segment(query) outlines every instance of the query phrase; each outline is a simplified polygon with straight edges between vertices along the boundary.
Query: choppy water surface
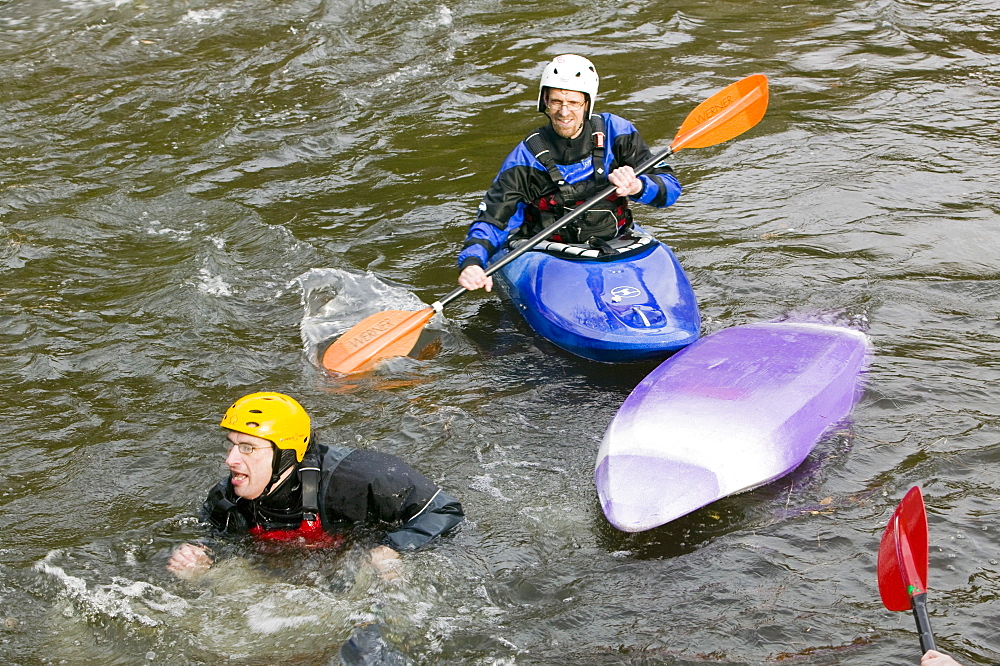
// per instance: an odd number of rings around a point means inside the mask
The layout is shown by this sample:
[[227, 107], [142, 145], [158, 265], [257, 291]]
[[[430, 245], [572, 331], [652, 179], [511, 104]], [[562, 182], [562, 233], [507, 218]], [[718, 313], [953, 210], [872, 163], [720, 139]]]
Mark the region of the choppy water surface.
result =
[[[939, 646], [970, 664], [998, 662], [998, 409], [1000, 190], [1000, 4], [990, 1], [592, 2], [141, 1], [42, 0], [1, 2], [0, 322], [4, 466], [0, 467], [0, 661], [11, 663], [326, 663], [357, 624], [374, 621], [414, 663], [916, 664], [920, 654], [911, 615], [884, 611], [876, 587], [876, 545], [891, 511], [911, 484], [924, 487], [931, 538], [930, 609]], [[589, 55], [603, 74], [600, 107], [630, 117], [653, 145], [666, 145], [689, 110], [714, 91], [753, 72], [771, 77], [771, 107], [762, 124], [733, 142], [672, 157], [686, 193], [671, 210], [638, 212], [644, 225], [673, 246], [699, 294], [706, 333], [738, 324], [816, 312], [867, 320], [875, 354], [864, 395], [848, 423], [824, 440], [803, 467], [775, 484], [712, 505], [668, 526], [634, 536], [616, 532], [602, 518], [591, 477], [600, 436], [619, 405], [652, 366], [600, 366], [566, 356], [535, 337], [502, 301], [479, 293], [457, 300], [435, 324], [440, 351], [429, 360], [401, 359], [364, 378], [325, 378], [308, 353], [351, 312], [325, 307], [334, 291], [361, 312], [431, 301], [454, 288], [454, 258], [482, 192], [512, 145], [540, 121], [532, 106], [542, 62], [563, 51]], [[463, 499], [470, 519], [461, 532], [406, 560], [405, 583], [382, 585], [361, 565], [365, 534], [346, 552], [293, 557], [235, 544], [208, 581], [178, 582], [162, 569], [172, 545], [201, 534], [193, 515], [207, 488], [222, 473], [218, 419], [229, 400], [261, 388], [290, 392], [311, 409], [321, 438], [400, 454]]]

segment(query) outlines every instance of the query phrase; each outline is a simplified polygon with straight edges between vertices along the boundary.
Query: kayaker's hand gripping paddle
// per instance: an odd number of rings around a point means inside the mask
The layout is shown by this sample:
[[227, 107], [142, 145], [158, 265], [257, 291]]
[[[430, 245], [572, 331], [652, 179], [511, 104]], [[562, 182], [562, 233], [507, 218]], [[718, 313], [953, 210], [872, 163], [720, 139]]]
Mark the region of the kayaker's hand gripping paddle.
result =
[[884, 606], [891, 611], [902, 611], [913, 610], [922, 652], [936, 649], [926, 605], [928, 560], [929, 553], [927, 520], [920, 487], [915, 486], [909, 490], [895, 510], [883, 534], [878, 554], [877, 566], [879, 591]]
[[[413, 348], [425, 324], [447, 304], [467, 292], [466, 288], [460, 287], [421, 311], [386, 310], [369, 316], [346, 331], [325, 350], [322, 359], [322, 366], [329, 371], [344, 374], [368, 370], [377, 362], [390, 357], [407, 355]], [[686, 118], [670, 146], [634, 169], [636, 175], [642, 174], [678, 150], [713, 146], [740, 135], [757, 124], [765, 113], [768, 102], [768, 83], [765, 75], [756, 74], [733, 83], [698, 105]], [[534, 247], [564, 226], [576, 219], [616, 190], [615, 185], [609, 185], [570, 212], [485, 269], [486, 275], [490, 275]]]

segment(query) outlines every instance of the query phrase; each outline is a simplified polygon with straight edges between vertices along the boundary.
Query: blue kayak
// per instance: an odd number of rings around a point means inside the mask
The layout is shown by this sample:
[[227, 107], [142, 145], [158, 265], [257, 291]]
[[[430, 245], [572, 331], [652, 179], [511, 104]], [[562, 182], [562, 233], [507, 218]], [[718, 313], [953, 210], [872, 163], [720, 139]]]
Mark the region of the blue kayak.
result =
[[[636, 227], [629, 237], [612, 240], [603, 252], [589, 246], [544, 241], [497, 271], [493, 276], [532, 328], [540, 335], [566, 351], [591, 360], [612, 363], [661, 359], [697, 340], [700, 329], [700, 313], [690, 282], [670, 248]], [[494, 256], [495, 261], [501, 259], [509, 250], [504, 248]]]

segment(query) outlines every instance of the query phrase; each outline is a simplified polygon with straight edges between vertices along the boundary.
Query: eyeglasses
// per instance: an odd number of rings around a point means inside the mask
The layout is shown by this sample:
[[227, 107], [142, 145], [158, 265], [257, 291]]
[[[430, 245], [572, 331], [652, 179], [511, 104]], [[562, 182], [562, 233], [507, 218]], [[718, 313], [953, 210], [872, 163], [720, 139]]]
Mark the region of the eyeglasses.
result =
[[547, 108], [553, 111], [557, 111], [564, 106], [571, 111], [577, 111], [582, 109], [585, 105], [586, 101], [573, 100], [569, 101], [563, 100], [548, 100], [546, 103]]
[[227, 439], [224, 444], [224, 448], [227, 453], [231, 451], [234, 446], [237, 447], [240, 453], [246, 455], [252, 455], [256, 450], [265, 449], [269, 449], [272, 447], [268, 445], [262, 446], [253, 446], [252, 444], [245, 442], [234, 443]]

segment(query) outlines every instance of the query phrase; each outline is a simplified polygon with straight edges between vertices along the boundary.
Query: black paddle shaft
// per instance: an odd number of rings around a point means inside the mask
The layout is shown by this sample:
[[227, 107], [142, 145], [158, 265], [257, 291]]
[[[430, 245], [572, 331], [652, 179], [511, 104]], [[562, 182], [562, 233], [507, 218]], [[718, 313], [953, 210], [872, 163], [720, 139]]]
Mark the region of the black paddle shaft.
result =
[[936, 650], [935, 642], [931, 630], [929, 617], [926, 604], [926, 592], [911, 596], [911, 606], [913, 611], [922, 653], [926, 653], [929, 650]]
[[[485, 271], [485, 275], [491, 275], [501, 268], [530, 250], [557, 231], [582, 215], [616, 190], [616, 186], [608, 185], [603, 189], [568, 214], [557, 220], [496, 262], [490, 265]], [[673, 153], [673, 148], [668, 148], [652, 157], [637, 167], [634, 171], [636, 175], [640, 175], [656, 165]], [[459, 297], [467, 291], [464, 287], [458, 287], [431, 306], [438, 312], [447, 304]]]

